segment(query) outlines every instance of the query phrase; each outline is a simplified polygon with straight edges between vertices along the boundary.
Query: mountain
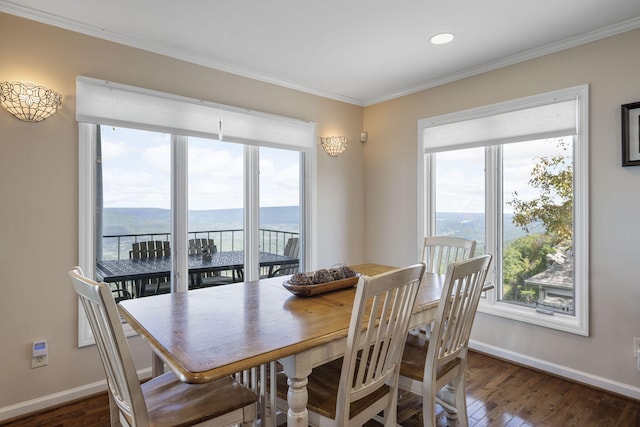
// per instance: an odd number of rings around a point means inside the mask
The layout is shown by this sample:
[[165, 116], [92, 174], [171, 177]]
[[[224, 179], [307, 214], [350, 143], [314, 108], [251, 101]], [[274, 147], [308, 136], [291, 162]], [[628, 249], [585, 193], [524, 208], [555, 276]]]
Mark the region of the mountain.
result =
[[[105, 208], [103, 212], [103, 235], [116, 235], [158, 233], [170, 233], [170, 210], [155, 208]], [[209, 210], [189, 211], [188, 215], [189, 225], [189, 231], [230, 230], [243, 228], [243, 209], [223, 209], [221, 210]], [[287, 206], [285, 207], [264, 207], [260, 209], [260, 218], [261, 228], [298, 232], [299, 228], [299, 211], [297, 206]]]
[[[467, 213], [445, 212], [438, 212], [436, 215], [436, 235], [443, 235], [457, 237], [461, 237], [476, 240], [479, 247], [485, 247], [485, 217], [484, 213]], [[513, 224], [513, 214], [504, 214], [503, 234], [506, 248], [508, 243], [527, 234], [522, 228]], [[543, 224], [535, 224], [530, 229], [530, 233], [537, 233], [544, 232]]]
[[[103, 218], [103, 235], [141, 234], [150, 233], [170, 233], [170, 211], [166, 209], [144, 208], [105, 208]], [[470, 238], [484, 243], [484, 213], [472, 213], [438, 212], [436, 219], [436, 234]], [[189, 211], [189, 231], [228, 230], [243, 228], [243, 209], [238, 209]], [[261, 228], [295, 232], [299, 232], [299, 211], [297, 206], [286, 206], [284, 207], [264, 207], [260, 209]], [[512, 223], [513, 214], [505, 214], [504, 233], [505, 241], [509, 242], [526, 234], [523, 230]], [[531, 232], [543, 232], [542, 226], [533, 226]]]

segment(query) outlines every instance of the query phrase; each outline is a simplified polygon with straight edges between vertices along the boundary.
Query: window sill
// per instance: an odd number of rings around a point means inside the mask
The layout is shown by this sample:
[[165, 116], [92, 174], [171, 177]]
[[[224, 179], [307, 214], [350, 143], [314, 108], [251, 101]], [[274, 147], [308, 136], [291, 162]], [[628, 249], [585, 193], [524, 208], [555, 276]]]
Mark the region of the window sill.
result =
[[586, 319], [579, 314], [583, 311], [576, 307], [576, 315], [566, 315], [557, 313], [552, 315], [545, 314], [537, 312], [534, 308], [524, 307], [502, 302], [493, 303], [486, 301], [480, 301], [477, 311], [483, 313], [517, 321], [528, 323], [534, 325], [562, 331], [579, 335], [588, 336], [588, 329]]

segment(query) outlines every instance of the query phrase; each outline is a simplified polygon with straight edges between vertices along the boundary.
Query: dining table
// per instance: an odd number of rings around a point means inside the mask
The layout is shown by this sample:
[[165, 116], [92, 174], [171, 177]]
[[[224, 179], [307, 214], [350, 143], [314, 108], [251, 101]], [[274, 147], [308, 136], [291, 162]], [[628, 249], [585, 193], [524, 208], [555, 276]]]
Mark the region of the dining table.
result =
[[[169, 277], [171, 270], [171, 257], [166, 255], [161, 257], [120, 259], [114, 260], [99, 260], [96, 264], [96, 269], [101, 281], [111, 283], [115, 282], [136, 281], [161, 277]], [[205, 258], [201, 255], [189, 255], [188, 260], [189, 273], [197, 275], [201, 273], [230, 270], [234, 272], [234, 277], [243, 277], [242, 271], [244, 266], [244, 251], [238, 250], [234, 251], [211, 252], [210, 257]], [[259, 256], [259, 266], [268, 268], [268, 276], [272, 276], [275, 270], [279, 267], [298, 264], [300, 259], [284, 255], [260, 251]], [[136, 296], [141, 292], [138, 285], [134, 288]]]
[[[189, 383], [203, 383], [276, 361], [281, 363], [289, 383], [287, 422], [288, 427], [309, 425], [306, 404], [308, 396], [306, 384], [313, 368], [342, 356], [344, 352], [355, 294], [355, 286], [307, 297], [294, 295], [283, 286], [287, 276], [282, 276], [207, 288], [122, 301], [118, 304], [122, 317], [151, 347], [153, 354], [153, 375], [160, 374], [166, 365], [183, 381]], [[410, 323], [411, 329], [434, 321], [441, 293], [444, 276], [425, 272], [419, 291]], [[376, 264], [351, 265], [355, 272], [371, 276], [392, 270], [396, 267]]]

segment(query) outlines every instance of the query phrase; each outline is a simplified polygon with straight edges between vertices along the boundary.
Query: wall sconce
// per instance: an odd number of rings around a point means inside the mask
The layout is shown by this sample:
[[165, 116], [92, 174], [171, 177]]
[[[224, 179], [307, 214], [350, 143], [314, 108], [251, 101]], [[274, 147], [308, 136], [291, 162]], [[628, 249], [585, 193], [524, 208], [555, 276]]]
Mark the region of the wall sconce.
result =
[[0, 85], [0, 103], [8, 111], [17, 118], [24, 121], [37, 122], [44, 120], [56, 112], [60, 107], [62, 98], [60, 94], [48, 88], [28, 83], [14, 82], [2, 82]]
[[346, 150], [347, 146], [348, 139], [346, 137], [338, 136], [332, 136], [328, 137], [320, 137], [321, 143], [324, 150], [329, 156], [333, 157], [337, 156]]

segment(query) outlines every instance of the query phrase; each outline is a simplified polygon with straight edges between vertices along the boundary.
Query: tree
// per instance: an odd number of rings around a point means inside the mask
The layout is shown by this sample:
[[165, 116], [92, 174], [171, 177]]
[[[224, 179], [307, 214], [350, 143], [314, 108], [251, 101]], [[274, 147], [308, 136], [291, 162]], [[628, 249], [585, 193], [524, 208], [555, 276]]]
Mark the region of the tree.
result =
[[555, 252], [563, 252], [572, 246], [573, 222], [573, 169], [571, 156], [561, 154], [572, 148], [563, 138], [557, 138], [556, 143], [561, 153], [553, 156], [537, 158], [528, 182], [531, 187], [538, 190], [538, 196], [528, 201], [521, 199], [516, 191], [512, 194], [513, 200], [506, 202], [514, 209], [513, 223], [522, 228], [528, 233], [532, 225], [542, 223], [546, 231], [538, 234], [529, 234], [510, 243], [505, 249], [503, 267], [503, 296], [505, 300], [517, 301], [529, 304], [537, 300], [537, 289], [527, 289], [525, 283], [526, 279], [548, 268], [548, 257]]
[[528, 303], [533, 302], [537, 296], [537, 289], [527, 289], [525, 283], [526, 279], [546, 269], [547, 268], [546, 255], [554, 251], [551, 245], [551, 236], [547, 234], [531, 234], [519, 238], [511, 242], [504, 251], [503, 260], [503, 299]]
[[[571, 242], [573, 229], [573, 168], [571, 158], [567, 155], [559, 154], [554, 156], [537, 158], [537, 162], [533, 168], [529, 182], [532, 187], [539, 190], [539, 196], [529, 201], [520, 199], [517, 192], [513, 192], [513, 199], [507, 202], [514, 210], [513, 223], [521, 227], [527, 232], [532, 224], [541, 222], [547, 231], [554, 236], [555, 244]], [[558, 138], [556, 142], [562, 151], [568, 151], [571, 147], [563, 138]]]

